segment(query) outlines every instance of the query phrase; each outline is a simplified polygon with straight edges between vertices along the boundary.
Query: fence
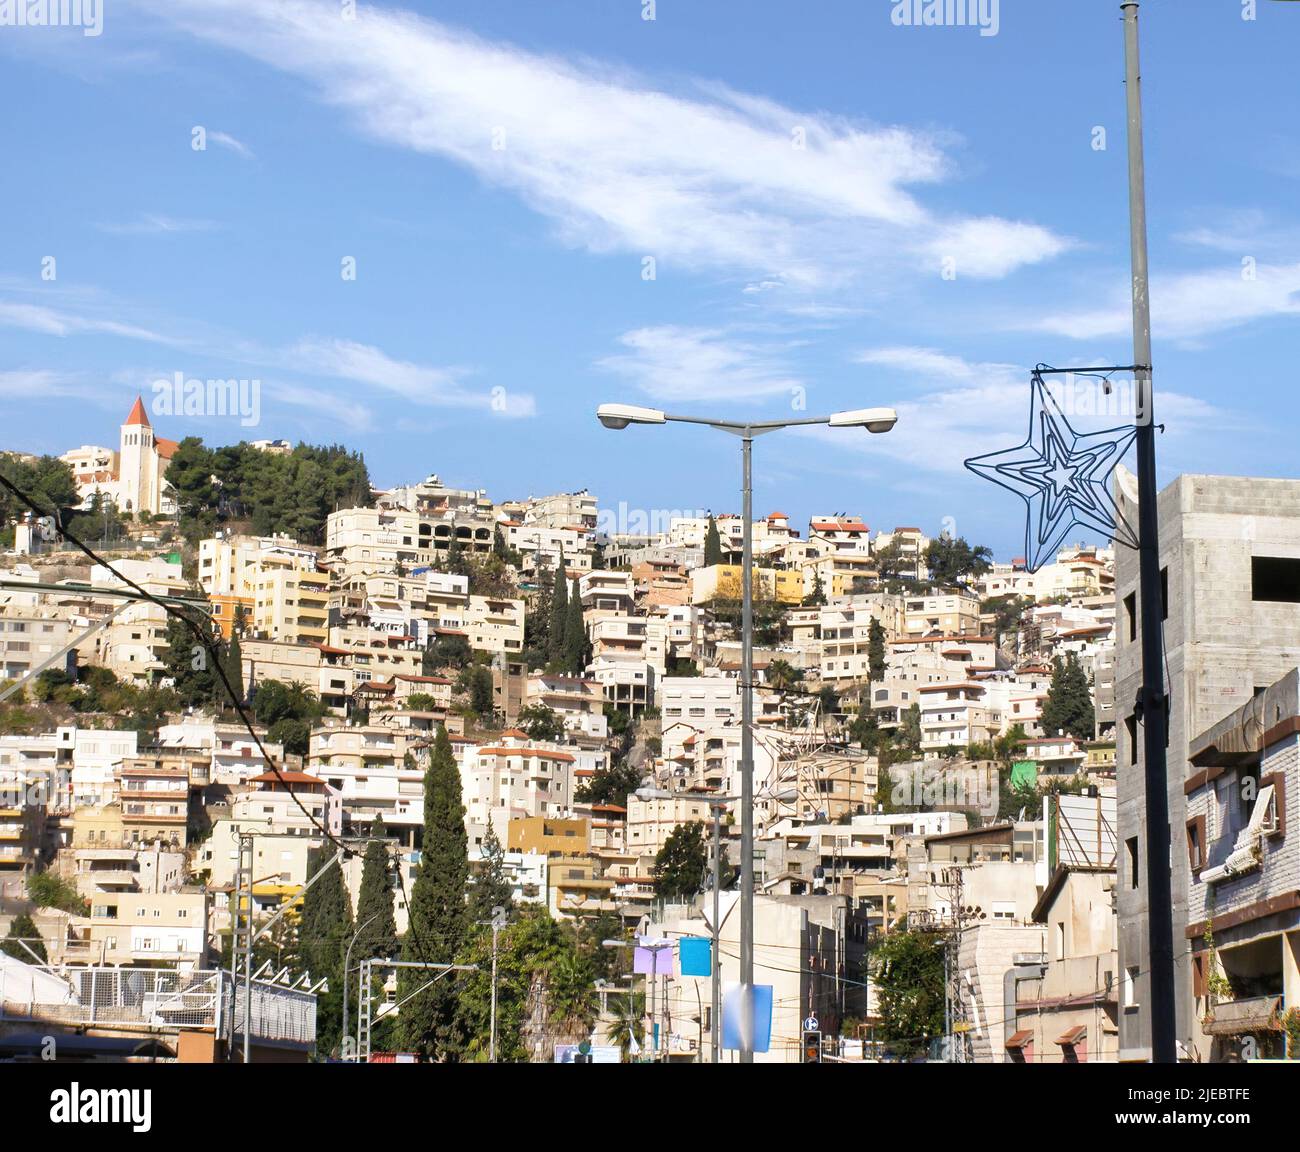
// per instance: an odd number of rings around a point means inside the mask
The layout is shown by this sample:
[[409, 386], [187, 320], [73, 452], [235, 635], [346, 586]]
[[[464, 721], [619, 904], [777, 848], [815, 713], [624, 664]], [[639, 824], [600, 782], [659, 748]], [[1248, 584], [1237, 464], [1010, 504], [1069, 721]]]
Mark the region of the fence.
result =
[[[107, 967], [53, 967], [0, 963], [0, 1020], [39, 1020], [72, 1026], [141, 1027], [162, 1031], [207, 1027], [225, 1038], [236, 1032], [243, 1030], [245, 990], [241, 981], [232, 999], [228, 974], [220, 971]], [[252, 982], [251, 1033], [255, 1040], [310, 1046], [315, 1040], [315, 995], [261, 981]]]

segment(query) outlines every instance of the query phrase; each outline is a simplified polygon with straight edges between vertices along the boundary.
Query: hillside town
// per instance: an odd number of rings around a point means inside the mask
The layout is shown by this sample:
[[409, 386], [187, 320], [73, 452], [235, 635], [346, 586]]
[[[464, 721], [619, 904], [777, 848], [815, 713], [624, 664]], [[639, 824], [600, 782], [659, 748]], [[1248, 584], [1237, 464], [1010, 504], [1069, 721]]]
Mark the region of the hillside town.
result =
[[[728, 511], [676, 517], [651, 536], [604, 532], [598, 495], [585, 491], [507, 499], [425, 478], [304, 519], [302, 507], [243, 506], [201, 442], [163, 440], [137, 398], [112, 449], [85, 445], [57, 458], [7, 455], [0, 466], [20, 491], [81, 509], [60, 532], [29, 508], [7, 504], [0, 592], [0, 895], [4, 903], [0, 1044], [21, 1020], [111, 1048], [146, 1037], [176, 1059], [718, 1061], [738, 1047], [719, 997], [737, 986], [743, 695], [752, 709], [755, 993], [764, 997], [756, 1061], [1116, 1062], [1143, 1050], [1144, 909], [1136, 856], [1143, 794], [1134, 781], [1135, 573], [1131, 550], [1078, 543], [1035, 572], [965, 540], [904, 525], [872, 529], [873, 508], [792, 523], [780, 510], [753, 519], [753, 677], [746, 682], [740, 642], [742, 520]], [[1181, 477], [1161, 495], [1175, 763], [1173, 871], [1178, 915], [1180, 1059], [1209, 1062], [1284, 1051], [1300, 1014], [1300, 912], [1294, 904], [1300, 833], [1287, 836], [1286, 792], [1299, 793], [1300, 673], [1294, 614], [1300, 483]], [[315, 449], [243, 444], [300, 479], [320, 470]], [[338, 456], [346, 485], [367, 484], [364, 464]]]

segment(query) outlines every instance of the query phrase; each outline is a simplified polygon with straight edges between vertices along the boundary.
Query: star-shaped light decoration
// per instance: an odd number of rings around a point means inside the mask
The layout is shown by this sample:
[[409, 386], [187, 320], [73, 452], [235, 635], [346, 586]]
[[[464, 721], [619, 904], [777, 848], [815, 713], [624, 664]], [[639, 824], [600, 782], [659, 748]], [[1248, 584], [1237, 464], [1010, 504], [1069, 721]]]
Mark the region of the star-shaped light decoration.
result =
[[1075, 526], [1086, 527], [1135, 546], [1131, 527], [1123, 520], [1109, 485], [1109, 479], [1135, 439], [1136, 427], [1122, 427], [1082, 435], [1074, 431], [1038, 372], [1031, 382], [1030, 436], [1022, 446], [966, 460], [966, 468], [1021, 496], [1027, 505], [1026, 566], [1031, 573], [1054, 558]]

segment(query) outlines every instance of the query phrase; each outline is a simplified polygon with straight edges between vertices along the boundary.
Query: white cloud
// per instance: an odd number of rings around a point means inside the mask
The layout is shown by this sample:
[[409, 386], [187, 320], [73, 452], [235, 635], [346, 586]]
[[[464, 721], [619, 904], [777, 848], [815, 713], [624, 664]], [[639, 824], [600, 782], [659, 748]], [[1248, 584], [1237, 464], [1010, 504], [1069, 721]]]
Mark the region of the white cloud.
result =
[[101, 223], [96, 226], [103, 232], [118, 235], [159, 235], [178, 234], [209, 231], [217, 227], [216, 222], [200, 219], [185, 219], [156, 214], [145, 213], [135, 220], [123, 222]]
[[214, 130], [207, 133], [207, 139], [229, 150], [246, 159], [254, 159], [254, 153], [247, 145], [233, 136], [223, 131]]
[[509, 417], [529, 417], [536, 413], [535, 399], [529, 394], [499, 387], [491, 390], [471, 390], [462, 381], [469, 371], [456, 367], [438, 367], [394, 359], [375, 346], [342, 339], [313, 338], [303, 340], [277, 357], [282, 366], [313, 375], [336, 378], [394, 394], [408, 403], [424, 407], [445, 407], [488, 410]]
[[[1300, 314], [1300, 265], [1255, 265], [1252, 279], [1246, 278], [1240, 265], [1154, 278], [1150, 290], [1153, 338], [1191, 339], [1272, 317]], [[1081, 340], [1127, 335], [1131, 330], [1131, 309], [1126, 281], [1105, 294], [1107, 302], [1100, 307], [1052, 313], [1029, 325], [1030, 329]]]
[[469, 168], [487, 183], [509, 189], [553, 222], [562, 239], [575, 247], [656, 256], [661, 262], [716, 269], [807, 288], [859, 283], [866, 268], [885, 285], [903, 269], [929, 273], [938, 247], [956, 254], [968, 275], [994, 277], [1054, 256], [1068, 243], [1039, 226], [987, 216], [963, 217], [931, 212], [915, 198], [914, 189], [948, 178], [951, 166], [936, 135], [902, 127], [866, 125], [825, 113], [803, 112], [704, 82], [682, 94], [597, 63], [532, 53], [392, 9], [366, 6], [354, 21], [342, 19], [333, 0], [138, 0], [202, 38], [227, 46], [315, 84], [322, 100], [349, 113], [363, 133], [396, 146], [444, 158]]
[[167, 338], [150, 330], [112, 320], [92, 317], [54, 309], [45, 306], [0, 300], [0, 325], [22, 329], [41, 334], [62, 337], [78, 334], [106, 334], [158, 343], [168, 343]]
[[638, 328], [621, 335], [620, 342], [627, 351], [598, 360], [597, 366], [623, 377], [649, 396], [663, 402], [692, 402], [728, 399], [755, 399], [788, 394], [804, 384], [783, 365], [780, 349], [736, 339], [725, 330], [671, 326]]
[[925, 248], [936, 266], [951, 260], [956, 277], [1002, 278], [1020, 267], [1051, 259], [1072, 247], [1073, 243], [1038, 225], [1003, 220], [995, 217], [983, 217], [963, 220], [941, 226]]

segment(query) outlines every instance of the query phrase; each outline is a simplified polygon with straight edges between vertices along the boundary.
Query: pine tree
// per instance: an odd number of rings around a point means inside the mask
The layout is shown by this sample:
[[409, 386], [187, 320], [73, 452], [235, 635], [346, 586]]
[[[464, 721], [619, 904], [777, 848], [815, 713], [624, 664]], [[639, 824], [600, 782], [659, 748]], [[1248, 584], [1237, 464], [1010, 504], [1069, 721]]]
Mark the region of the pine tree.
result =
[[702, 825], [697, 823], [678, 824], [667, 838], [656, 857], [652, 871], [656, 896], [669, 900], [680, 900], [693, 895], [701, 890], [708, 860]]
[[568, 580], [563, 551], [561, 551], [559, 564], [555, 573], [550, 608], [551, 614], [548, 635], [548, 659], [560, 666], [564, 661], [568, 619]]
[[365, 852], [356, 915], [358, 928], [353, 947], [354, 959], [377, 958], [391, 958], [397, 956], [397, 935], [394, 911], [394, 895], [390, 881], [390, 861], [385, 829], [382, 818], [375, 818]]
[[805, 598], [804, 606], [824, 606], [827, 602], [820, 569], [814, 569], [814, 581], [812, 590], [809, 596]]
[[[439, 728], [424, 781], [424, 823], [421, 859], [410, 897], [408, 930], [403, 944], [403, 960], [453, 964], [466, 939], [468, 859], [460, 776], [445, 728]], [[414, 996], [402, 1006], [399, 1022], [403, 1045], [430, 1058], [458, 1060], [463, 1041], [456, 1014], [456, 977], [448, 975]], [[411, 995], [432, 976], [418, 969], [406, 969], [398, 985], [401, 996]]]
[[704, 555], [703, 562], [705, 567], [721, 564], [723, 560], [723, 552], [719, 533], [714, 516], [710, 513], [707, 526], [704, 547]]
[[884, 630], [878, 619], [873, 616], [869, 625], [868, 642], [868, 674], [871, 682], [878, 682], [884, 679], [886, 671], [885, 636]]
[[564, 636], [563, 662], [566, 671], [580, 676], [586, 663], [585, 654], [587, 643], [587, 638], [581, 601], [576, 593], [570, 598]]
[[1088, 677], [1072, 653], [1066, 660], [1056, 659], [1053, 666], [1053, 674], [1047, 698], [1043, 704], [1040, 723], [1045, 734], [1053, 736], [1062, 731], [1082, 741], [1093, 740], [1095, 733], [1095, 714]]
[[495, 907], [505, 908], [508, 913], [513, 911], [513, 887], [505, 871], [504, 849], [495, 831], [490, 816], [488, 826], [484, 835], [481, 850], [481, 861], [470, 890], [468, 916], [471, 924], [484, 924], [490, 922]]
[[[25, 963], [32, 964], [38, 962], [32, 957], [34, 952], [42, 964], [48, 962], [48, 955], [36, 924], [28, 913], [20, 913], [13, 918], [6, 938], [0, 941], [0, 952]], [[26, 947], [19, 943], [20, 939], [25, 943]]]

